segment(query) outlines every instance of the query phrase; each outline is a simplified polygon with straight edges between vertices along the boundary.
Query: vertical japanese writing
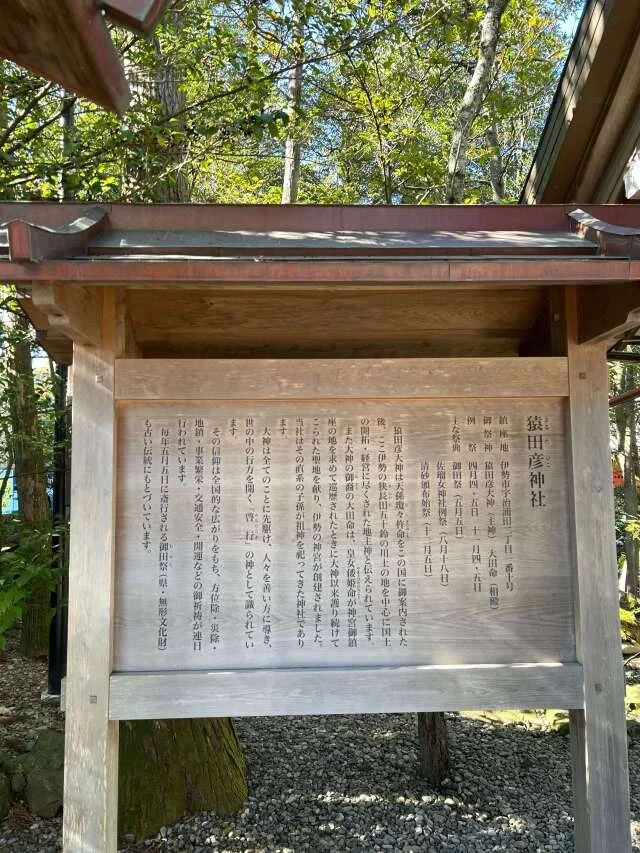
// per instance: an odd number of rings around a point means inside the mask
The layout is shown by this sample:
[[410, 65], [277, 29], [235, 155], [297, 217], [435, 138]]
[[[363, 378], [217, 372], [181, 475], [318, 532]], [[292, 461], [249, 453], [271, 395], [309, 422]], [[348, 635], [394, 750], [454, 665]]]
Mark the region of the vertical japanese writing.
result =
[[355, 542], [355, 474], [353, 440], [353, 429], [351, 425], [347, 425], [345, 440], [345, 529], [347, 547], [347, 627], [348, 647], [353, 648], [358, 646], [357, 617], [357, 588]]
[[337, 424], [335, 417], [327, 420], [328, 470], [329, 488], [328, 492], [329, 506], [330, 571], [330, 617], [331, 643], [334, 647], [338, 647], [340, 634], [340, 605], [339, 582], [338, 516], [338, 493]]
[[497, 531], [495, 503], [494, 461], [489, 459], [485, 461], [484, 477], [485, 481], [485, 499], [487, 511], [487, 536], [491, 539], [496, 537]]
[[269, 427], [265, 426], [262, 435], [262, 541], [264, 551], [262, 569], [262, 623], [263, 645], [270, 648], [271, 644], [272, 622], [272, 563], [271, 557], [272, 537], [272, 507], [271, 503], [272, 471], [272, 435]]
[[506, 457], [510, 452], [509, 419], [508, 415], [499, 415], [499, 431], [500, 451], [503, 456], [500, 463], [502, 510], [502, 522], [505, 539], [503, 547], [504, 551], [504, 564], [505, 588], [507, 592], [512, 593], [515, 588], [515, 572], [513, 554], [512, 529], [512, 489], [510, 460]]
[[221, 603], [220, 592], [220, 564], [221, 512], [221, 473], [222, 467], [221, 444], [221, 433], [220, 428], [216, 426], [212, 431], [210, 453], [211, 488], [210, 493], [210, 531], [211, 549], [210, 553], [211, 577], [210, 614], [211, 622], [209, 641], [212, 648], [216, 650], [220, 642], [220, 607]]
[[381, 587], [381, 635], [383, 643], [387, 647], [392, 645], [391, 612], [390, 578], [389, 532], [387, 523], [388, 513], [388, 494], [389, 490], [388, 477], [388, 468], [385, 431], [387, 421], [383, 418], [377, 418], [377, 425], [379, 429], [377, 462], [378, 484], [379, 544]]
[[408, 646], [408, 634], [407, 630], [408, 618], [407, 571], [406, 551], [408, 526], [405, 503], [404, 442], [404, 434], [402, 426], [396, 425], [394, 429], [395, 482], [396, 537], [397, 557], [396, 567], [398, 599], [399, 638], [400, 646]]
[[440, 553], [440, 584], [445, 587], [449, 585], [448, 542], [447, 533], [448, 517], [447, 494], [446, 463], [442, 460], [438, 460], [436, 468], [438, 487], [438, 518]]
[[168, 524], [169, 502], [169, 447], [170, 431], [168, 427], [161, 427], [160, 490], [160, 499], [159, 503], [160, 517], [159, 546], [159, 568], [158, 585], [159, 589], [158, 610], [158, 627], [157, 646], [159, 650], [163, 651], [167, 649], [168, 637], [168, 587], [169, 565], [169, 529]]
[[468, 461], [469, 490], [471, 494], [470, 512], [470, 516], [472, 524], [472, 535], [476, 538], [479, 534], [479, 527], [478, 523], [479, 515], [479, 506], [478, 491], [479, 487], [478, 474], [478, 463], [474, 460]]
[[296, 501], [295, 506], [296, 528], [296, 575], [297, 581], [296, 598], [297, 640], [299, 648], [305, 647], [306, 631], [305, 571], [306, 567], [305, 490], [305, 456], [304, 421], [302, 417], [297, 417], [295, 429], [295, 491]]
[[493, 453], [493, 419], [491, 415], [485, 415], [483, 418], [483, 428], [484, 450], [485, 453]]
[[256, 614], [256, 549], [259, 538], [259, 510], [255, 502], [255, 427], [253, 417], [246, 417], [244, 433], [244, 458], [245, 466], [244, 491], [247, 504], [245, 532], [245, 545], [251, 546], [245, 550], [245, 644], [247, 649], [255, 648]]
[[[497, 630], [488, 643], [507, 635], [513, 604], [522, 603], [537, 578], [553, 577], [555, 582], [539, 587], [535, 604], [554, 597], [563, 608], [569, 595], [549, 555], [562, 552], [559, 507], [566, 503], [566, 463], [559, 401], [496, 401], [484, 403], [420, 402], [406, 406], [387, 401], [376, 410], [372, 403], [324, 405], [266, 402], [250, 416], [248, 404], [217, 403], [212, 415], [189, 402], [176, 411], [163, 404], [123, 422], [129, 457], [135, 452], [135, 477], [124, 478], [119, 494], [119, 524], [126, 529], [127, 545], [146, 568], [146, 599], [139, 608], [146, 628], [145, 653], [157, 653], [159, 669], [180, 666], [180, 655], [190, 655], [195, 667], [225, 667], [230, 659], [242, 666], [330, 666], [387, 659], [389, 666], [421, 658], [423, 638], [435, 637], [433, 648], [440, 654], [440, 614], [454, 599], [470, 613], [470, 620], [491, 618]], [[414, 628], [414, 617], [434, 612], [434, 630]], [[121, 623], [131, 624], [130, 610]]]
[[178, 479], [181, 484], [185, 484], [186, 480], [186, 466], [187, 444], [187, 436], [186, 419], [179, 417], [177, 428], [177, 469]]
[[455, 521], [455, 537], [459, 539], [463, 538], [464, 532], [463, 507], [463, 499], [462, 495], [463, 487], [463, 474], [461, 461], [453, 461], [452, 466], [452, 474], [454, 498], [455, 506], [454, 505]]
[[255, 552], [252, 548], [245, 551], [245, 620], [244, 629], [245, 637], [245, 646], [247, 649], [254, 648], [255, 644], [255, 567]]
[[151, 553], [152, 548], [151, 537], [151, 531], [152, 523], [151, 519], [152, 509], [152, 489], [151, 489], [153, 466], [153, 432], [152, 425], [148, 417], [145, 421], [145, 427], [143, 437], [143, 485], [142, 508], [141, 519], [142, 517], [142, 541], [143, 547], [147, 553]]
[[361, 419], [360, 425], [362, 514], [362, 536], [363, 558], [364, 592], [364, 633], [368, 645], [374, 645], [374, 579], [372, 559], [373, 555], [373, 540], [371, 494], [371, 438], [370, 419], [365, 417]]
[[312, 531], [313, 565], [314, 615], [314, 643], [322, 647], [323, 641], [323, 615], [322, 608], [323, 586], [323, 556], [322, 501], [322, 493], [321, 478], [322, 474], [321, 457], [321, 436], [320, 419], [316, 416], [313, 420], [311, 442], [312, 448], [311, 457], [312, 479]]
[[546, 506], [544, 463], [545, 463], [545, 441], [544, 430], [549, 427], [542, 416], [536, 414], [527, 416], [527, 441], [530, 496], [531, 508], [540, 509]]
[[451, 449], [453, 453], [461, 453], [461, 431], [460, 426], [458, 422], [457, 416], [454, 416], [451, 432]]
[[423, 551], [424, 565], [424, 572], [425, 576], [432, 577], [432, 553], [430, 537], [431, 531], [431, 473], [429, 461], [425, 460], [421, 464], [420, 478], [421, 482], [421, 504], [422, 524], [424, 535]]
[[194, 530], [193, 551], [193, 591], [192, 636], [193, 650], [197, 652], [202, 651], [203, 627], [203, 572], [204, 550], [203, 534], [204, 528], [204, 498], [203, 493], [204, 471], [204, 423], [202, 419], [196, 418], [194, 426], [194, 453], [195, 457], [194, 474], [195, 494], [193, 506], [193, 526]]

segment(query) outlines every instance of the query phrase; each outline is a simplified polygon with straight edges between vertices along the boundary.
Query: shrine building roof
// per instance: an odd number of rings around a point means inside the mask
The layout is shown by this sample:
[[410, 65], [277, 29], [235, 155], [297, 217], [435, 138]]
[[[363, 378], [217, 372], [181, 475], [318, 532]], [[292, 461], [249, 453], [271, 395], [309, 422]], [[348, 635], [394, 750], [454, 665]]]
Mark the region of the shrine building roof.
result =
[[0, 203], [0, 277], [16, 283], [43, 345], [56, 360], [70, 361], [72, 341], [90, 340], [95, 331], [77, 330], [67, 317], [82, 308], [85, 326], [99, 285], [122, 287], [139, 348], [144, 356], [235, 356], [348, 353], [408, 355], [516, 355], [536, 333], [542, 317], [549, 312], [549, 289], [559, 284], [620, 286], [640, 279], [640, 209], [634, 206], [422, 206], [89, 205], [66, 203]]

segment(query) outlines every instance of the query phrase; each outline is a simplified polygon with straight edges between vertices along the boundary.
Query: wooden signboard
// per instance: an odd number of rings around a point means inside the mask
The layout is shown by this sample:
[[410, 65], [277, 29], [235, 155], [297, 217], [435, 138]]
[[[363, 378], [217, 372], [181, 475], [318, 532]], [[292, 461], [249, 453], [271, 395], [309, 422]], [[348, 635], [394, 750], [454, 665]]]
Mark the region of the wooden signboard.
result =
[[64, 850], [116, 850], [118, 720], [186, 717], [455, 710], [479, 708], [557, 707], [570, 709], [576, 812], [576, 850], [582, 853], [629, 850], [628, 785], [613, 542], [605, 526], [612, 513], [605, 346], [576, 344], [575, 308], [568, 293], [568, 356], [555, 358], [296, 360], [119, 359], [115, 302], [106, 294], [102, 349], [76, 346], [74, 357], [74, 444], [72, 565], [92, 568], [74, 573], [69, 615], [76, 664], [68, 688]]
[[130, 404], [120, 413], [114, 668], [119, 671], [231, 669], [571, 661], [575, 658], [564, 422], [565, 408], [562, 400], [475, 400], [271, 403], [257, 402]]
[[[254, 714], [418, 710], [428, 701], [447, 709], [478, 705], [547, 704], [554, 689], [577, 696], [574, 582], [566, 440], [568, 383], [566, 359], [484, 359], [472, 371], [464, 359], [339, 361], [121, 361], [116, 364], [118, 450], [112, 715], [120, 718], [193, 715], [205, 700], [211, 713]], [[463, 700], [444, 685], [437, 700], [424, 694], [435, 686], [424, 669], [439, 678], [468, 669], [480, 693], [467, 686]], [[238, 695], [212, 690], [215, 681], [237, 674]], [[196, 687], [187, 697], [177, 687], [186, 672]], [[314, 682], [311, 691], [296, 692], [301, 676]], [[397, 678], [410, 680], [398, 694]]]

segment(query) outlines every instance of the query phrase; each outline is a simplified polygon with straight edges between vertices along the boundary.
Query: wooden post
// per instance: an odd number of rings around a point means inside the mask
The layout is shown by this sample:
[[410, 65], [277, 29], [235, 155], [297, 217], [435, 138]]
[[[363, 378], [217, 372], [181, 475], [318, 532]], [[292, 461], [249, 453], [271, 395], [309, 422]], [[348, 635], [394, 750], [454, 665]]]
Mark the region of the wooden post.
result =
[[66, 718], [63, 847], [65, 853], [116, 853], [117, 832], [118, 724], [108, 719], [109, 679], [111, 671], [114, 563], [115, 429], [113, 386], [113, 365], [116, 318], [115, 291], [106, 289], [103, 295], [101, 344], [95, 348], [75, 344], [73, 367], [73, 443], [71, 489], [71, 523], [68, 634], [68, 671], [66, 691]]
[[577, 577], [576, 596], [576, 625], [577, 655], [584, 668], [584, 708], [570, 713], [575, 812], [575, 853], [627, 853], [631, 850], [627, 742], [624, 702], [624, 684], [619, 625], [608, 412], [608, 375], [605, 343], [577, 344], [577, 295], [575, 286], [567, 289], [567, 326], [570, 396], [570, 432]]
[[448, 775], [450, 770], [449, 748], [445, 715], [441, 712], [418, 712], [417, 716], [418, 734], [418, 771], [420, 776], [425, 779], [434, 787], [439, 787]]

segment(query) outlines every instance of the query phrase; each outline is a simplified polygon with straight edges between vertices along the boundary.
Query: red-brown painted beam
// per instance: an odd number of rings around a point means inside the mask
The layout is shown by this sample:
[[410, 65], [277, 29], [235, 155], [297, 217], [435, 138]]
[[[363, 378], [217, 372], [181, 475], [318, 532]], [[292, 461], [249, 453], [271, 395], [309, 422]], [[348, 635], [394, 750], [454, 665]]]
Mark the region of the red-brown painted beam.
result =
[[[416, 206], [268, 205], [138, 205], [114, 204], [101, 206], [108, 212], [112, 229], [130, 230], [141, 229], [205, 230], [210, 229], [322, 231], [394, 230], [411, 231], [475, 231], [484, 230], [561, 231], [570, 229], [569, 214], [575, 210], [576, 205], [462, 206]], [[95, 205], [79, 203], [9, 202], [0, 204], [0, 222], [18, 218], [38, 224], [54, 227], [67, 224]], [[640, 227], [640, 205], [583, 205], [584, 209], [594, 217], [616, 225]]]
[[[0, 262], [0, 279], [12, 279], [18, 281], [62, 281], [91, 283], [169, 285], [175, 286], [199, 284], [262, 285], [284, 285], [291, 287], [318, 284], [324, 286], [351, 284], [391, 286], [462, 286], [466, 284], [498, 286], [572, 284], [595, 284], [607, 282], [626, 282], [633, 279], [632, 268], [635, 262], [604, 258], [555, 258], [486, 258], [449, 260], [439, 259], [315, 259], [305, 260], [280, 258], [260, 259], [123, 259], [51, 260], [36, 264]], [[635, 274], [640, 275], [640, 265]]]

